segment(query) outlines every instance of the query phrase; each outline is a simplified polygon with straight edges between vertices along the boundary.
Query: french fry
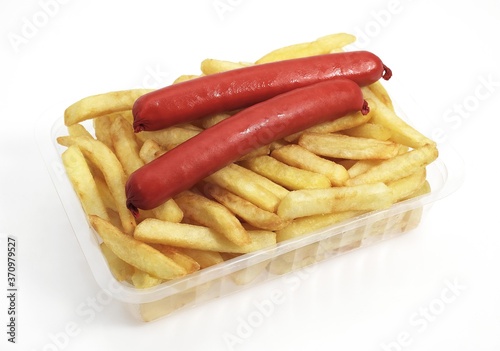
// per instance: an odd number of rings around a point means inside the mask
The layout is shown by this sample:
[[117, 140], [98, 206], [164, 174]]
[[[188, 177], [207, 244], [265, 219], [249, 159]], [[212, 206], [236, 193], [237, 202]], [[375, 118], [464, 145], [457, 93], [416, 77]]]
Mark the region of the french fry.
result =
[[353, 178], [367, 171], [376, 165], [380, 164], [383, 160], [375, 159], [367, 159], [365, 160], [358, 160], [348, 169], [348, 173], [350, 178]]
[[206, 183], [202, 187], [204, 193], [210, 197], [212, 197], [223, 205], [245, 222], [257, 228], [268, 230], [278, 230], [284, 227], [287, 223], [274, 213], [262, 209], [248, 201], [215, 184]]
[[349, 178], [349, 174], [344, 167], [334, 162], [318, 156], [299, 145], [295, 144], [290, 144], [277, 149], [272, 152], [271, 156], [280, 161], [287, 164], [287, 165], [303, 169], [325, 175], [330, 181], [333, 186], [342, 186]]
[[131, 236], [121, 231], [110, 223], [95, 215], [90, 215], [89, 220], [91, 225], [99, 235], [108, 248], [117, 256], [124, 261], [137, 268], [155, 277], [168, 280], [180, 277], [187, 274], [185, 269], [163, 254], [149, 245], [135, 239]]
[[148, 140], [145, 140], [139, 151], [139, 156], [143, 161], [144, 163], [148, 163], [158, 157], [166, 151], [162, 146], [155, 141], [151, 139], [146, 139]]
[[206, 129], [232, 116], [232, 114], [226, 113], [217, 113], [219, 114], [214, 114], [201, 119], [200, 124], [202, 128]]
[[392, 190], [394, 202], [397, 202], [403, 199], [407, 198], [420, 189], [424, 184], [426, 180], [426, 171], [425, 167], [419, 168], [413, 173], [405, 177], [387, 183], [388, 187]]
[[365, 123], [365, 124], [349, 129], [340, 132], [345, 135], [356, 137], [366, 138], [379, 140], [386, 141], [390, 139], [393, 133], [387, 128], [381, 125], [372, 123]]
[[[117, 212], [117, 207], [114, 199], [105, 180], [100, 176], [95, 176], [94, 174], [94, 180], [105, 207], [115, 212]], [[107, 218], [102, 216], [101, 216], [101, 218]]]
[[257, 64], [272, 62], [282, 60], [325, 54], [335, 51], [340, 51], [345, 46], [354, 42], [356, 39], [353, 35], [345, 33], [341, 33], [337, 34], [334, 34], [321, 37], [314, 41], [310, 42], [295, 44], [274, 50], [265, 55], [256, 61]]
[[231, 274], [232, 280], [238, 285], [244, 285], [249, 283], [258, 277], [265, 270], [268, 265], [270, 261], [266, 260], [267, 261], [260, 262], [244, 268], [238, 271]]
[[238, 162], [254, 158], [260, 156], [270, 155], [269, 154], [271, 149], [271, 145], [268, 144], [251, 151], [247, 154], [246, 154], [239, 158], [236, 162]]
[[208, 75], [222, 72], [245, 67], [252, 65], [252, 63], [236, 62], [227, 61], [223, 60], [211, 59], [206, 59], [201, 62], [201, 70], [203, 74]]
[[140, 158], [139, 153], [140, 148], [135, 135], [131, 124], [121, 116], [120, 116], [112, 121], [110, 133], [114, 151], [120, 162], [127, 177], [137, 169], [144, 165], [144, 161]]
[[158, 285], [162, 283], [163, 280], [159, 278], [155, 277], [151, 275], [150, 274], [138, 269], [135, 269], [130, 279], [135, 288], [140, 289], [145, 289], [153, 287]]
[[294, 190], [301, 189], [326, 188], [331, 186], [331, 182], [325, 175], [290, 166], [270, 156], [260, 156], [252, 159], [243, 161], [241, 165], [279, 184], [288, 189]]
[[66, 170], [67, 175], [76, 193], [79, 198], [85, 213], [88, 215], [98, 215], [105, 219], [109, 219], [105, 206], [93, 177], [82, 152], [76, 145], [71, 145], [63, 152], [62, 157], [63, 164]]
[[[368, 114], [364, 115], [359, 112], [353, 112], [341, 117], [334, 120], [318, 124], [305, 130], [288, 136], [283, 139], [289, 142], [297, 142], [297, 141], [303, 133], [309, 132], [322, 133], [333, 133], [353, 128], [362, 125], [370, 120], [373, 112], [369, 112]], [[369, 101], [370, 111], [374, 110]]]
[[243, 171], [244, 168], [235, 164], [231, 164], [205, 178], [205, 181], [216, 184], [249, 201], [259, 207], [270, 212], [275, 212], [280, 202], [280, 198], [271, 191], [260, 184], [255, 182], [247, 173]]
[[222, 252], [237, 253], [248, 253], [276, 244], [276, 234], [271, 231], [256, 230], [254, 231], [248, 231], [250, 238], [250, 243], [243, 245], [236, 245], [230, 241], [221, 234], [207, 227], [181, 223], [175, 223], [148, 218], [137, 225], [134, 234], [135, 239], [141, 242], [162, 244], [185, 248]]
[[312, 232], [360, 215], [364, 213], [364, 211], [348, 211], [314, 215], [298, 218], [292, 221], [284, 228], [276, 231], [277, 237], [277, 242], [281, 242], [290, 239]]
[[380, 81], [376, 82], [371, 84], [367, 87], [363, 87], [362, 89], [364, 92], [367, 88], [368, 89], [388, 108], [394, 111], [393, 103], [392, 100], [387, 91]]
[[67, 127], [69, 135], [74, 137], [79, 136], [84, 136], [93, 137], [83, 125], [77, 123]]
[[111, 138], [111, 127], [112, 123], [116, 117], [121, 115], [118, 112], [117, 114], [105, 115], [98, 118], [94, 118], [93, 123], [95, 138], [105, 144], [109, 149], [114, 151], [113, 148], [113, 142]]
[[156, 131], [144, 131], [137, 134], [138, 139], [144, 142], [149, 139], [155, 141], [160, 145], [169, 149], [176, 145], [181, 143], [187, 140], [200, 133], [201, 129], [196, 130], [196, 129], [184, 127], [185, 126], [174, 126], [167, 128]]
[[82, 99], [76, 102], [67, 108], [64, 113], [64, 122], [66, 126], [68, 126], [90, 119], [110, 114], [116, 112], [131, 110], [134, 103], [137, 98], [152, 90], [146, 89], [133, 89], [129, 90], [117, 91], [101, 94], [89, 96]]
[[186, 75], [182, 75], [175, 79], [172, 84], [175, 84], [190, 80], [195, 79], [201, 76], [202, 75], [192, 75], [184, 74]]
[[154, 217], [162, 220], [174, 222], [181, 222], [184, 216], [184, 214], [182, 210], [174, 199], [168, 199], [167, 201], [153, 209], [151, 211]]
[[438, 156], [438, 149], [433, 145], [426, 145], [426, 146], [412, 150], [408, 152], [383, 161], [371, 168], [367, 171], [352, 178], [347, 181], [347, 185], [352, 186], [362, 184], [368, 184], [382, 182], [389, 182], [408, 176], [413, 173], [419, 168], [426, 166], [435, 160]]
[[366, 98], [372, 100], [376, 104], [376, 108], [373, 109], [371, 121], [372, 123], [379, 124], [392, 131], [392, 135], [391, 140], [397, 143], [405, 145], [414, 148], [418, 148], [427, 145], [435, 145], [435, 142], [424, 135], [411, 126], [397, 115], [392, 109], [388, 107], [381, 101], [378, 98], [370, 89], [364, 89], [363, 92]]
[[150, 245], [171, 259], [185, 269], [188, 275], [189, 274], [199, 270], [200, 266], [198, 262], [188, 255], [187, 255], [180, 250], [171, 246], [158, 244]]
[[324, 189], [307, 189], [292, 191], [283, 199], [278, 208], [277, 214], [284, 219], [291, 219], [308, 216], [335, 212], [354, 211], [369, 211], [387, 208], [393, 204], [392, 190], [383, 183], [343, 187], [335, 187]]
[[78, 146], [86, 158], [96, 165], [105, 177], [106, 182], [115, 201], [116, 207], [120, 217], [122, 226], [126, 233], [132, 233], [135, 227], [135, 220], [132, 214], [126, 206], [126, 202], [125, 187], [126, 177], [120, 162], [114, 153], [103, 143], [93, 138], [83, 136], [77, 137], [66, 136], [57, 138], [58, 143], [65, 146], [69, 146], [74, 145]]
[[267, 190], [273, 194], [280, 200], [288, 194], [289, 190], [267, 178], [249, 169], [243, 167], [236, 164], [232, 164], [227, 167], [237, 170], [240, 175], [246, 179]]
[[177, 248], [177, 250], [194, 259], [199, 265], [201, 269], [209, 267], [215, 265], [224, 261], [220, 253], [215, 251], [210, 251], [193, 249], [185, 248]]
[[175, 197], [175, 201], [178, 205], [184, 214], [184, 217], [196, 222], [224, 235], [229, 240], [237, 245], [244, 245], [250, 243], [250, 238], [248, 234], [234, 214], [221, 204], [191, 191], [185, 191]]
[[100, 245], [101, 250], [107, 262], [111, 272], [114, 277], [119, 281], [126, 281], [130, 280], [136, 269], [131, 265], [124, 261], [120, 258], [111, 250], [108, 247], [103, 241]]
[[367, 159], [388, 159], [397, 155], [399, 151], [399, 145], [394, 142], [354, 137], [334, 133], [326, 134], [320, 133], [306, 132], [299, 139], [298, 144], [308, 150], [318, 155], [335, 158], [356, 160]]
[[402, 201], [407, 200], [416, 197], [421, 196], [427, 194], [431, 192], [431, 188], [429, 182], [426, 180], [425, 180], [421, 187], [414, 192], [407, 196], [399, 200]]

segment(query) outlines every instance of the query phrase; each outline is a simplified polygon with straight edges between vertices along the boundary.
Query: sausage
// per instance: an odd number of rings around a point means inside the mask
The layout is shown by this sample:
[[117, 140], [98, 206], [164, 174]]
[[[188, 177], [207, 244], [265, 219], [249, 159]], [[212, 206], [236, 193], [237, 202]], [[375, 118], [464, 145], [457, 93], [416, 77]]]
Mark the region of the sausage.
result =
[[191, 188], [201, 180], [253, 150], [322, 122], [334, 119], [355, 111], [365, 114], [370, 110], [357, 83], [347, 79], [336, 79], [313, 84], [287, 92], [251, 106], [203, 131], [138, 169], [130, 175], [126, 185], [127, 206], [136, 217], [141, 209], [148, 210], [156, 207], [182, 191]]
[[348, 78], [363, 86], [373, 83], [382, 78], [389, 80], [392, 74], [391, 70], [373, 53], [365, 51], [356, 51], [327, 54], [255, 65], [201, 77], [162, 88], [148, 93], [138, 98], [133, 105], [132, 111], [134, 118], [133, 126], [135, 132], [158, 130], [180, 123], [186, 123], [211, 114], [244, 108], [290, 90], [318, 82], [340, 77]]

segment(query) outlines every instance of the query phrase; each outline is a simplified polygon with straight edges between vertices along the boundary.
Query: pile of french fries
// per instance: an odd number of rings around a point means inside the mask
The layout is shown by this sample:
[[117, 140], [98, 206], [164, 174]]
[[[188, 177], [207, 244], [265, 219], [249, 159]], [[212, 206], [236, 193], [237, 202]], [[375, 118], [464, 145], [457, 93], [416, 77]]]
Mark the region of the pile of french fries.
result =
[[[62, 154], [63, 164], [89, 222], [102, 240], [100, 247], [115, 278], [139, 289], [150, 288], [167, 281], [187, 275], [243, 254], [256, 251], [336, 223], [354, 218], [368, 212], [388, 208], [394, 204], [429, 192], [430, 188], [426, 178], [426, 167], [438, 157], [437, 145], [399, 117], [386, 90], [379, 82], [362, 89], [371, 111], [365, 116], [358, 112], [313, 127], [260, 148], [211, 175], [191, 189], [183, 192], [153, 210], [142, 211], [136, 219], [126, 207], [125, 182], [132, 172], [205, 129], [231, 116], [231, 111], [206, 117], [193, 123], [178, 125], [160, 131], [133, 133], [131, 107], [137, 98], [150, 90], [136, 89], [119, 91], [86, 97], [67, 108], [64, 119], [69, 133], [56, 139], [58, 143], [67, 147]], [[356, 39], [352, 35], [340, 33], [323, 37], [311, 42], [292, 45], [272, 51], [253, 63], [206, 59], [201, 64], [201, 76], [255, 64], [341, 51]], [[200, 75], [183, 75], [172, 84], [195, 78]], [[92, 120], [92, 128], [84, 128], [84, 122]]]

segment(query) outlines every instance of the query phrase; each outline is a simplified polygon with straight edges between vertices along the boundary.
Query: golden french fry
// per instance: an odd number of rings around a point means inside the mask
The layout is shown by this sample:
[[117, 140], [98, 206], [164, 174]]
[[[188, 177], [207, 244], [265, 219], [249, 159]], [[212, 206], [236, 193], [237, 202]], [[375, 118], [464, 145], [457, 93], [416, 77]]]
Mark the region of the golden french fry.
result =
[[322, 156], [344, 159], [386, 159], [391, 158], [397, 155], [399, 150], [399, 145], [394, 142], [354, 137], [333, 133], [329, 134], [306, 132], [300, 138], [298, 142], [299, 145], [316, 154]]
[[340, 132], [345, 135], [364, 138], [375, 139], [385, 141], [389, 140], [392, 136], [392, 132], [387, 128], [381, 125], [372, 123], [365, 123], [365, 124]]
[[116, 91], [86, 97], [76, 102], [67, 108], [64, 113], [64, 122], [66, 126], [69, 126], [89, 119], [98, 117], [121, 111], [131, 110], [134, 103], [137, 98], [147, 93], [152, 90], [146, 89], [134, 89], [130, 90]]
[[261, 175], [251, 170], [233, 163], [232, 165], [227, 166], [234, 169], [238, 171], [241, 175], [243, 177], [265, 189], [269, 191], [273, 194], [280, 200], [288, 194], [289, 190], [284, 187]]
[[131, 124], [120, 115], [118, 118], [115, 118], [111, 125], [110, 133], [114, 151], [117, 157], [120, 162], [127, 177], [136, 170], [144, 165], [144, 161], [140, 158], [139, 153], [140, 148]]
[[206, 129], [213, 126], [222, 121], [232, 116], [232, 114], [228, 113], [217, 113], [219, 114], [214, 114], [203, 118], [200, 120], [200, 124], [202, 128]]
[[146, 289], [151, 288], [160, 284], [164, 281], [163, 280], [159, 278], [154, 277], [150, 274], [142, 271], [141, 270], [136, 268], [134, 272], [130, 278], [130, 282], [131, 281], [133, 286], [138, 289]]
[[234, 62], [222, 60], [212, 59], [206, 59], [201, 62], [201, 70], [203, 74], [208, 75], [222, 72], [245, 67], [252, 65], [252, 63]]
[[387, 183], [407, 176], [415, 172], [419, 168], [426, 166], [435, 160], [438, 156], [438, 149], [433, 145], [427, 145], [420, 148], [414, 149], [408, 152], [383, 161], [369, 169], [369, 170], [354, 177], [347, 181], [347, 185], [353, 186], [354, 185], [383, 182]]
[[205, 178], [205, 181], [216, 184], [249, 201], [259, 207], [270, 212], [274, 212], [279, 205], [280, 199], [276, 194], [261, 184], [255, 181], [255, 177], [251, 177], [248, 172], [245, 172], [243, 167], [235, 164], [231, 164]]
[[137, 225], [133, 236], [138, 240], [148, 243], [153, 243], [169, 245], [178, 247], [221, 252], [238, 253], [249, 253], [276, 244], [276, 237], [275, 232], [259, 230], [248, 231], [250, 238], [250, 243], [243, 245], [234, 244], [221, 234], [207, 227], [182, 223], [175, 223], [148, 218]]
[[194, 259], [199, 265], [201, 269], [209, 267], [219, 263], [223, 262], [224, 260], [219, 252], [193, 249], [185, 248], [177, 248], [177, 250]]
[[146, 139], [148, 140], [145, 140], [141, 147], [139, 151], [139, 155], [141, 159], [142, 159], [144, 163], [148, 163], [158, 157], [166, 151], [162, 146], [155, 141], [151, 139]]
[[86, 158], [96, 165], [102, 173], [105, 179], [111, 193], [115, 201], [116, 207], [120, 217], [123, 229], [127, 233], [132, 233], [136, 224], [133, 216], [126, 206], [126, 198], [125, 189], [126, 177], [120, 162], [114, 153], [103, 143], [95, 139], [85, 136], [75, 137], [65, 136], [57, 138], [58, 143], [64, 146], [69, 146], [74, 145], [78, 146]]
[[174, 199], [169, 199], [162, 204], [151, 210], [155, 218], [162, 220], [174, 222], [181, 222], [184, 216], [183, 212]]
[[89, 220], [91, 225], [99, 235], [104, 242], [114, 254], [124, 261], [137, 268], [155, 277], [167, 280], [177, 278], [187, 274], [184, 268], [160, 252], [149, 245], [135, 239], [131, 236], [123, 232], [107, 221], [95, 215], [90, 215]]
[[163, 281], [162, 279], [155, 277], [151, 275], [150, 274], [138, 269], [135, 269], [130, 279], [135, 288], [140, 289], [145, 289], [153, 287], [158, 285], [162, 283]]
[[[111, 193], [108, 186], [103, 178], [103, 177], [94, 175], [94, 180], [105, 207], [113, 211], [117, 212], [117, 209], [115, 201], [112, 194]], [[106, 217], [101, 217], [104, 218]]]
[[302, 134], [306, 132], [325, 133], [333, 133], [353, 128], [363, 124], [369, 121], [371, 117], [373, 112], [371, 112], [373, 109], [369, 100], [370, 112], [365, 115], [360, 112], [356, 112], [350, 113], [342, 117], [336, 119], [332, 121], [324, 122], [309, 128], [301, 132], [296, 133], [288, 136], [283, 139], [289, 142], [296, 142]]
[[187, 140], [200, 133], [201, 129], [188, 128], [183, 126], [173, 126], [168, 128], [167, 128], [156, 131], [144, 131], [137, 134], [137, 138], [143, 142], [147, 140], [152, 140], [156, 142], [163, 147], [170, 148]]
[[324, 189], [307, 189], [292, 191], [283, 199], [278, 208], [277, 214], [284, 219], [292, 219], [300, 217], [337, 212], [352, 211], [371, 211], [386, 208], [393, 204], [391, 189], [383, 183], [344, 187], [335, 187]]
[[277, 231], [277, 242], [281, 242], [290, 239], [312, 232], [360, 215], [364, 213], [364, 211], [358, 211], [354, 210], [352, 211], [348, 211], [333, 213], [314, 215], [294, 219], [284, 228]]
[[402, 201], [416, 197], [430, 193], [431, 191], [430, 183], [426, 180], [425, 180], [421, 187], [414, 192], [404, 198], [403, 198], [399, 201]]
[[187, 75], [182, 75], [175, 79], [172, 84], [175, 84], [190, 80], [195, 79], [201, 76], [202, 75], [189, 75], [185, 74]]
[[269, 155], [271, 146], [269, 145], [265, 145], [263, 146], [253, 150], [247, 154], [246, 154], [239, 158], [236, 162], [238, 162], [254, 158], [260, 156], [262, 156]]
[[95, 136], [96, 139], [104, 143], [111, 150], [113, 150], [113, 142], [111, 138], [111, 127], [112, 123], [117, 116], [120, 116], [120, 114], [110, 114], [112, 115], [107, 115], [96, 118], [93, 119], [93, 123]]
[[266, 268], [270, 261], [266, 260], [267, 261], [260, 262], [246, 267], [238, 271], [231, 274], [232, 280], [238, 285], [245, 285], [251, 282], [258, 277], [261, 273], [265, 271]]
[[369, 89], [378, 99], [379, 100], [390, 109], [394, 111], [392, 100], [387, 91], [383, 85], [380, 81], [377, 81], [377, 82], [370, 84], [367, 88], [363, 87], [362, 89], [363, 91], [367, 89]]
[[290, 144], [272, 151], [271, 156], [280, 161], [287, 164], [287, 165], [303, 169], [325, 175], [330, 181], [333, 186], [340, 186], [344, 184], [349, 177], [349, 174], [344, 167], [334, 162], [321, 157], [313, 153], [299, 145], [295, 144]]
[[131, 126], [133, 123], [133, 118], [132, 111], [128, 110], [98, 117], [93, 119], [93, 125], [96, 139], [102, 142], [112, 150], [113, 150], [113, 143], [111, 137], [111, 126], [113, 122], [116, 118], [124, 118]]
[[370, 89], [364, 89], [363, 92], [366, 98], [372, 100], [376, 104], [376, 108], [372, 108], [372, 115], [371, 122], [377, 124], [384, 126], [392, 132], [391, 140], [397, 143], [405, 145], [414, 148], [421, 147], [427, 145], [435, 145], [435, 142], [428, 138], [399, 117], [393, 110], [388, 107], [381, 101], [378, 98]]
[[184, 253], [179, 249], [171, 246], [158, 244], [152, 244], [151, 246], [159, 251], [165, 255], [184, 268], [188, 274], [192, 273], [199, 270], [200, 266], [198, 262], [188, 255]]
[[405, 177], [387, 183], [388, 187], [392, 190], [394, 202], [400, 201], [406, 198], [417, 191], [422, 188], [426, 180], [426, 168], [424, 167], [419, 168], [413, 173]]
[[375, 159], [371, 160], [369, 159], [365, 159], [367, 160], [357, 160], [350, 168], [349, 166], [348, 173], [350, 178], [353, 178], [367, 171], [376, 165], [381, 164], [382, 160]]
[[256, 228], [267, 230], [277, 230], [283, 228], [287, 223], [274, 213], [262, 209], [248, 201], [215, 184], [207, 183], [203, 185], [203, 192], [210, 197], [212, 197], [219, 202], [244, 221]]
[[301, 189], [323, 188], [327, 188], [331, 186], [331, 182], [325, 175], [316, 173], [295, 167], [290, 166], [270, 156], [261, 156], [241, 162], [241, 165], [279, 184], [288, 189], [294, 190]]
[[101, 251], [106, 259], [111, 272], [114, 277], [119, 281], [126, 281], [130, 280], [133, 274], [134, 274], [135, 268], [131, 265], [124, 261], [120, 258], [111, 250], [108, 247], [103, 241], [100, 245]]
[[62, 160], [68, 177], [82, 205], [84, 212], [88, 215], [92, 215], [90, 214], [101, 216], [102, 218], [109, 219], [105, 206], [93, 177], [82, 152], [76, 145], [71, 145], [62, 153]]
[[229, 240], [237, 245], [244, 245], [249, 243], [250, 238], [247, 232], [235, 215], [224, 206], [217, 202], [195, 193], [191, 191], [185, 191], [174, 198], [176, 202], [184, 214], [184, 218], [187, 218], [222, 234]]
[[295, 44], [274, 50], [265, 55], [255, 62], [259, 64], [289, 59], [311, 56], [325, 54], [329, 53], [333, 51], [338, 51], [347, 45], [353, 43], [356, 39], [353, 35], [345, 33], [338, 33], [325, 36], [311, 42]]
[[78, 123], [76, 124], [74, 124], [67, 127], [69, 135], [74, 137], [79, 136], [85, 136], [92, 137], [92, 136], [83, 125], [82, 125]]

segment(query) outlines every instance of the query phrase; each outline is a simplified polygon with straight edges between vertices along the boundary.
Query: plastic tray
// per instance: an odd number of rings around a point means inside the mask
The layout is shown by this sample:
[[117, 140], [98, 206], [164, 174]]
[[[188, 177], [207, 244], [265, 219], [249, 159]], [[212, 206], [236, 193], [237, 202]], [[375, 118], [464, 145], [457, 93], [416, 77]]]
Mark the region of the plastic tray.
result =
[[[62, 112], [68, 104], [55, 106], [41, 117], [36, 128], [36, 139], [47, 168], [78, 241], [99, 286], [113, 297], [129, 305], [135, 316], [144, 321], [152, 321], [176, 311], [253, 286], [323, 260], [403, 234], [417, 227], [422, 217], [434, 202], [454, 192], [461, 184], [464, 170], [460, 157], [447, 145], [438, 146], [440, 154], [438, 159], [427, 167], [427, 177], [432, 189], [431, 193], [399, 203], [388, 209], [372, 212], [297, 238], [280, 243], [272, 247], [238, 257], [178, 279], [144, 290], [139, 290], [128, 284], [119, 282], [113, 277], [99, 248], [99, 237], [89, 225], [78, 199], [66, 175], [60, 156], [65, 149], [56, 143], [56, 137], [68, 134], [63, 122]], [[406, 119], [405, 114], [399, 114]]]

